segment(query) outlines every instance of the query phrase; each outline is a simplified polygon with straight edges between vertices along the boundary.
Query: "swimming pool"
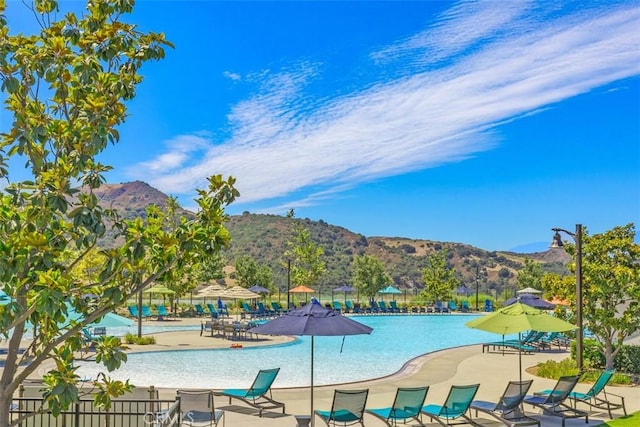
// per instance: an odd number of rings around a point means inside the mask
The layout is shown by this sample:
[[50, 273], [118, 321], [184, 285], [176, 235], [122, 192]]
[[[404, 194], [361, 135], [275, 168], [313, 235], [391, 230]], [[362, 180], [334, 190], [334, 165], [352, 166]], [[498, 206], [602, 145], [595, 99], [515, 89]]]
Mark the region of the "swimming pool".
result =
[[[465, 323], [478, 315], [442, 315], [414, 316], [389, 315], [385, 316], [362, 316], [354, 319], [373, 328], [371, 335], [346, 336], [343, 343], [343, 337], [315, 337], [314, 384], [319, 385], [343, 383], [375, 378], [395, 373], [408, 361], [420, 355], [441, 349], [496, 340], [497, 335], [465, 327]], [[171, 351], [134, 353], [128, 355], [128, 362], [116, 371], [107, 374], [113, 378], [128, 379], [137, 386], [153, 385], [157, 387], [221, 388], [248, 387], [259, 369], [281, 367], [273, 387], [301, 387], [310, 385], [310, 337], [299, 337], [296, 341], [290, 344], [235, 349], [175, 350]], [[95, 363], [80, 362], [78, 372], [79, 376], [95, 378], [100, 370]]]

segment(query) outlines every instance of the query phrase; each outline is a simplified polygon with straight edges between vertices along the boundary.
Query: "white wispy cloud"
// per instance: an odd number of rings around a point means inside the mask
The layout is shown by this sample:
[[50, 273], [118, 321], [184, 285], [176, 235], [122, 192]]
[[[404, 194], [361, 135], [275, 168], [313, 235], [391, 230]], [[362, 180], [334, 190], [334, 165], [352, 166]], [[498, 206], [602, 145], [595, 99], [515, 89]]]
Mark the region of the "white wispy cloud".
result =
[[[320, 76], [319, 64], [305, 62], [277, 72], [265, 71], [250, 77], [263, 83], [260, 92], [233, 107], [228, 117], [232, 133], [228, 140], [218, 141], [202, 136], [180, 136], [166, 143], [167, 151], [153, 160], [136, 166], [139, 176], [164, 191], [173, 194], [191, 194], [212, 172], [236, 176], [241, 195], [240, 203], [273, 200], [273, 208], [298, 207], [362, 182], [463, 160], [498, 144], [491, 131], [500, 124], [551, 106], [556, 103], [606, 84], [640, 73], [639, 25], [640, 8], [635, 5], [615, 8], [602, 3], [602, 10], [594, 9], [567, 15], [565, 11], [537, 6], [524, 2], [461, 2], [442, 15], [440, 20], [422, 32], [370, 54], [376, 66], [399, 70], [395, 78], [366, 83], [365, 88], [331, 99], [311, 97], [306, 89]], [[303, 193], [298, 200], [282, 202], [281, 198], [294, 193]]]

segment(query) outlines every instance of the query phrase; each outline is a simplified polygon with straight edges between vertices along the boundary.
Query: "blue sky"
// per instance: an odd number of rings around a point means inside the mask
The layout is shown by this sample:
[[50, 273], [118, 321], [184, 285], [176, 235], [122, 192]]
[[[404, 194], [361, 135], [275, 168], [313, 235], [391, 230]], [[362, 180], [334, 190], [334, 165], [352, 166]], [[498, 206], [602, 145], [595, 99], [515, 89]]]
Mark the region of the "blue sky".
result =
[[[164, 192], [178, 197], [184, 207], [192, 208], [196, 188], [204, 188], [207, 175], [220, 173], [236, 177], [241, 197], [226, 211], [279, 214], [295, 209], [297, 217], [322, 220], [368, 236], [394, 236], [466, 243], [488, 250], [507, 250], [531, 243], [552, 241], [551, 227], [570, 229], [580, 222], [593, 234], [632, 222], [640, 225], [640, 6], [637, 1], [539, 2], [517, 1], [462, 2], [417, 1], [411, 2], [344, 1], [318, 2], [139, 1], [130, 19], [144, 31], [164, 32], [175, 45], [161, 62], [148, 64], [141, 70], [145, 78], [129, 107], [130, 119], [121, 129], [121, 144], [106, 150], [101, 160], [116, 167], [108, 176], [109, 183], [142, 180]], [[9, 1], [9, 26], [20, 28], [19, 1]]]

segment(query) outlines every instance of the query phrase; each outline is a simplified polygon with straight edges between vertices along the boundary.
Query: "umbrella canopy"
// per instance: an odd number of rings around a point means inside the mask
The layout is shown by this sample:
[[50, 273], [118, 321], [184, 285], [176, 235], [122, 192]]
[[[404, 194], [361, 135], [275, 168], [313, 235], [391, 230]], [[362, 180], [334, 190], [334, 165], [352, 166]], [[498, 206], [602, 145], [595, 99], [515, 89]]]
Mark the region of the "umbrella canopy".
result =
[[543, 299], [536, 295], [528, 294], [521, 294], [516, 297], [514, 297], [504, 302], [503, 306], [509, 306], [518, 302], [525, 304], [531, 307], [537, 308], [539, 309], [550, 310], [555, 308], [555, 304], [554, 304]]
[[397, 288], [393, 286], [388, 286], [379, 291], [379, 293], [384, 294], [401, 294], [402, 292]]
[[212, 284], [214, 285], [209, 285], [199, 291], [196, 295], [197, 297], [208, 298], [218, 298], [223, 296], [226, 290], [225, 288], [218, 284]]
[[536, 289], [531, 287], [528, 287], [517, 291], [517, 293], [522, 294], [542, 294], [542, 291]]
[[347, 293], [355, 291], [355, 288], [352, 287], [346, 284], [344, 284], [333, 290], [335, 292], [344, 292], [344, 300], [346, 304], [347, 297]]
[[312, 289], [308, 287], [303, 285], [299, 285], [289, 290], [289, 293], [313, 293], [316, 292]]
[[471, 295], [474, 291], [473, 291], [465, 285], [463, 284], [456, 288], [455, 294], [467, 296]]
[[259, 285], [255, 285], [247, 289], [250, 291], [259, 294], [268, 294], [270, 293], [269, 289], [263, 287]]
[[334, 292], [352, 292], [356, 289], [346, 284], [334, 289]]
[[[520, 302], [501, 308], [490, 314], [472, 320], [464, 324], [468, 327], [503, 335], [518, 333], [519, 337], [522, 332], [531, 330], [543, 332], [562, 332], [576, 329], [576, 326], [559, 318], [554, 317], [539, 309], [527, 305]], [[519, 349], [519, 371], [521, 379], [522, 367], [522, 355], [520, 347]]]
[[226, 290], [222, 296], [222, 297], [234, 299], [256, 299], [260, 298], [260, 295], [238, 285], [233, 287]]
[[263, 324], [250, 329], [249, 332], [258, 334], [311, 336], [311, 412], [312, 425], [314, 425], [313, 380], [314, 336], [338, 336], [370, 334], [373, 329], [342, 315], [338, 312], [321, 306], [313, 297], [311, 302], [299, 309], [292, 310], [282, 316]]

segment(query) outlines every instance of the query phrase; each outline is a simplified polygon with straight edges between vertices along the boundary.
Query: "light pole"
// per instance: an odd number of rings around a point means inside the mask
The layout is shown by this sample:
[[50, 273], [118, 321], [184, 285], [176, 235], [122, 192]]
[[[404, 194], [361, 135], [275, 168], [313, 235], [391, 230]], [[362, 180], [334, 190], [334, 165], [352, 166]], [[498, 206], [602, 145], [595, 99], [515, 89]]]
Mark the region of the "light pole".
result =
[[290, 286], [290, 279], [291, 263], [291, 259], [287, 259], [287, 310], [289, 309], [290, 305], [290, 292], [289, 294]]
[[480, 265], [476, 264], [476, 289], [475, 308], [476, 312], [479, 311], [479, 266]]
[[576, 246], [576, 265], [575, 269], [576, 281], [576, 321], [577, 325], [576, 338], [576, 364], [579, 371], [582, 372], [583, 366], [583, 327], [582, 304], [582, 224], [576, 224], [575, 233], [559, 228], [551, 228], [555, 233], [552, 242], [551, 247], [556, 248], [564, 246], [561, 237], [560, 232], [564, 232], [574, 239]]

